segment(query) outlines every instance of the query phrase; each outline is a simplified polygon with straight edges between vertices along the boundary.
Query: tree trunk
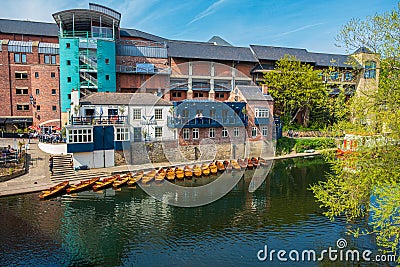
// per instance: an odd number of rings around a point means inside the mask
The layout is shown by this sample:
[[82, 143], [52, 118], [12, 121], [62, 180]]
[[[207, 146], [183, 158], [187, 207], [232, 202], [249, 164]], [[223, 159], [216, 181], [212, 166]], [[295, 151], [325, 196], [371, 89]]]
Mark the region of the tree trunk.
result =
[[292, 118], [290, 122], [291, 123], [293, 123], [302, 109], [303, 108], [298, 108], [298, 109], [296, 113]]
[[304, 127], [307, 127], [309, 122], [310, 112], [309, 108], [305, 107], [304, 110], [302, 118], [303, 118], [303, 122], [302, 123]]

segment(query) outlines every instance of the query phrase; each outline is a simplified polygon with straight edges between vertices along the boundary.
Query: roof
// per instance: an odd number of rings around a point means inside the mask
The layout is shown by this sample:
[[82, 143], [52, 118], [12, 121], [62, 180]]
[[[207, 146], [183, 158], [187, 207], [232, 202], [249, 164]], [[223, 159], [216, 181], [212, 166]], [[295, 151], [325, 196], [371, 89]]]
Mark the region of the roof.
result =
[[168, 41], [168, 55], [172, 57], [188, 58], [193, 59], [218, 60], [240, 61], [245, 62], [257, 62], [249, 48], [245, 47], [221, 46], [208, 43], [197, 42], [179, 41]]
[[223, 39], [219, 36], [214, 36], [208, 40], [208, 43], [211, 43], [215, 45], [232, 46], [232, 45], [225, 40]]
[[49, 23], [29, 21], [16, 20], [4, 19], [0, 19], [0, 33], [8, 33], [28, 35], [47, 36], [51, 36], [58, 37], [58, 26], [54, 23]]
[[236, 88], [240, 91], [246, 102], [251, 101], [273, 101], [273, 98], [269, 95], [264, 95], [262, 92], [261, 88], [258, 86], [251, 86], [237, 85]]
[[101, 92], [97, 93], [93, 93], [80, 99], [80, 103], [84, 105], [128, 105], [157, 106], [171, 106], [171, 103], [153, 94], [147, 93], [110, 93]]
[[167, 39], [151, 34], [139, 30], [133, 29], [129, 29], [121, 28], [120, 31], [120, 36], [123, 37], [137, 37], [153, 41], [158, 42], [167, 41]]
[[250, 45], [250, 46], [256, 57], [260, 60], [267, 60], [276, 61], [282, 59], [286, 55], [292, 55], [302, 62], [312, 64], [316, 66], [329, 67], [329, 66], [345, 68], [348, 67], [352, 67], [350, 59], [348, 55], [339, 54], [335, 54], [319, 53], [309, 52], [305, 49], [293, 48], [280, 47], [266, 46], [254, 45]]
[[360, 53], [364, 53], [373, 54], [373, 53], [369, 48], [365, 47], [361, 47], [357, 49], [354, 53], [355, 54]]

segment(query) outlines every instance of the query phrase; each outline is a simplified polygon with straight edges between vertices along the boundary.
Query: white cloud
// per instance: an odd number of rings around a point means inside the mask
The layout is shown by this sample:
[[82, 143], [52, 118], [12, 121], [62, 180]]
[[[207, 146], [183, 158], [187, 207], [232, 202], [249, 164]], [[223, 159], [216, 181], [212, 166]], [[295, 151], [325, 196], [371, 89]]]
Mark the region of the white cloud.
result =
[[190, 21], [187, 25], [189, 25], [205, 17], [210, 15], [216, 11], [218, 7], [219, 6], [224, 2], [226, 2], [226, 0], [219, 0], [215, 2], [206, 9], [196, 16], [195, 17], [195, 18]]

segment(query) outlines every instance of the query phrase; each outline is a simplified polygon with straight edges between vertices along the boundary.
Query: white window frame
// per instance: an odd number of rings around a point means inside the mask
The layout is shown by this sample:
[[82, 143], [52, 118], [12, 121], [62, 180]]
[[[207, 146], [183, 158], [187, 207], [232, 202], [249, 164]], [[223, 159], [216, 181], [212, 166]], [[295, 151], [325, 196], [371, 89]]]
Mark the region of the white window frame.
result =
[[183, 130], [183, 134], [182, 135], [184, 140], [189, 140], [190, 138], [190, 132], [188, 128], [184, 128]]
[[257, 137], [257, 127], [252, 127], [251, 135], [253, 139], [254, 138]]
[[114, 141], [128, 141], [130, 140], [129, 127], [115, 127], [114, 136]]
[[93, 129], [91, 128], [74, 128], [70, 129], [67, 129], [67, 142], [70, 143], [89, 143], [93, 142]]
[[[154, 130], [154, 134], [155, 138], [162, 138], [163, 136], [163, 127], [157, 126], [156, 126]], [[160, 134], [159, 136], [160, 132], [157, 131], [157, 130], [161, 130], [161, 136]]]
[[240, 128], [236, 127], [234, 129], [234, 136], [237, 137], [239, 136], [239, 129]]
[[228, 132], [227, 128], [223, 128], [222, 131], [222, 137], [226, 138], [227, 136], [228, 138]]
[[209, 128], [209, 138], [215, 138], [215, 128]]
[[163, 120], [163, 109], [158, 108], [154, 110], [154, 119], [157, 120]]
[[192, 138], [195, 140], [199, 139], [199, 128], [193, 128], [192, 131]]
[[258, 118], [269, 118], [269, 109], [267, 108], [263, 109], [265, 108], [260, 109], [258, 108], [257, 107], [255, 117]]
[[138, 108], [134, 108], [133, 110], [132, 108], [132, 119], [135, 120], [141, 120], [142, 118], [142, 109]]
[[262, 136], [267, 137], [268, 135], [268, 127], [264, 126], [263, 128], [262, 126]]

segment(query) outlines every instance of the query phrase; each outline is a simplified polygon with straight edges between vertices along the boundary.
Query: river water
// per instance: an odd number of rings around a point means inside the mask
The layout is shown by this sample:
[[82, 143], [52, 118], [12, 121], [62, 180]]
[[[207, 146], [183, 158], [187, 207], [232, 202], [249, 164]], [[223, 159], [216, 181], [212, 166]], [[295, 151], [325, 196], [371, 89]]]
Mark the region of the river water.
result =
[[320, 157], [312, 159], [292, 159], [276, 161], [265, 182], [253, 193], [247, 192], [253, 171], [247, 171], [232, 191], [217, 201], [205, 206], [194, 208], [182, 208], [170, 206], [156, 200], [149, 196], [139, 187], [134, 189], [126, 187], [117, 192], [110, 189], [97, 193], [91, 192], [83, 192], [73, 196], [65, 196], [47, 201], [40, 201], [37, 193], [0, 198], [0, 266], [257, 266], [276, 266], [353, 266], [354, 262], [332, 262], [326, 259], [320, 262], [280, 262], [276, 258], [262, 262], [257, 258], [257, 254], [266, 244], [269, 250], [310, 250], [321, 251], [330, 247], [336, 248], [336, 241], [340, 238], [346, 238], [348, 248], [361, 250], [368, 249], [377, 252], [373, 239], [366, 237], [355, 239], [345, 233], [349, 225], [339, 218], [333, 222], [324, 217], [309, 188], [310, 185], [324, 179], [329, 167]]

